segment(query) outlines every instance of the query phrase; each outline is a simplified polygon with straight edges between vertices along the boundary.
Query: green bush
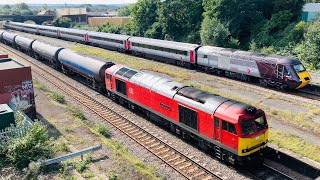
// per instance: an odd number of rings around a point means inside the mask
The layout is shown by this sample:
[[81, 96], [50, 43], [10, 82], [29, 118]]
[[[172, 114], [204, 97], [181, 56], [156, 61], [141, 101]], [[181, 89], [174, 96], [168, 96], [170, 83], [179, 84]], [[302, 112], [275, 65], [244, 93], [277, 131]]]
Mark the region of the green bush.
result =
[[50, 97], [55, 101], [62, 104], [65, 103], [65, 96], [62, 94], [55, 92], [54, 92], [50, 94]]
[[34, 122], [32, 127], [23, 138], [15, 138], [0, 146], [0, 166], [12, 166], [21, 169], [28, 167], [29, 163], [32, 161], [37, 161], [41, 159], [46, 159], [51, 157], [52, 153], [51, 140], [48, 135], [48, 130], [44, 125], [39, 122]]
[[91, 157], [87, 157], [89, 158], [86, 158], [82, 161], [76, 166], [76, 170], [80, 173], [81, 173], [88, 167], [89, 167], [92, 162], [92, 158]]
[[81, 120], [86, 120], [85, 116], [84, 115], [84, 114], [81, 109], [78, 108], [73, 106], [69, 106], [68, 108], [72, 113], [73, 117], [77, 118]]
[[102, 124], [97, 124], [96, 126], [96, 130], [102, 135], [108, 138], [110, 138], [111, 134], [110, 129], [104, 125]]

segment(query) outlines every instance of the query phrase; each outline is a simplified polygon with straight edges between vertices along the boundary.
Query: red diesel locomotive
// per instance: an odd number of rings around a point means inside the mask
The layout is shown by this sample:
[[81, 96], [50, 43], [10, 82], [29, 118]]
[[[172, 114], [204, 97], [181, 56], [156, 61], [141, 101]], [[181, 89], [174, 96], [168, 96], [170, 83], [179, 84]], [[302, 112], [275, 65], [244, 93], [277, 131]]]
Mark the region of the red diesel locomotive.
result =
[[128, 105], [129, 108], [142, 110], [148, 117], [169, 127], [171, 131], [180, 134], [185, 139], [190, 139], [197, 140], [200, 147], [206, 150], [212, 149], [218, 158], [231, 163], [242, 163], [253, 158], [261, 159], [262, 151], [266, 146], [268, 139], [268, 127], [265, 115], [263, 111], [249, 105], [203, 91], [172, 81], [168, 79], [119, 65], [114, 65], [106, 70], [106, 80], [105, 80], [108, 96], [124, 105]]

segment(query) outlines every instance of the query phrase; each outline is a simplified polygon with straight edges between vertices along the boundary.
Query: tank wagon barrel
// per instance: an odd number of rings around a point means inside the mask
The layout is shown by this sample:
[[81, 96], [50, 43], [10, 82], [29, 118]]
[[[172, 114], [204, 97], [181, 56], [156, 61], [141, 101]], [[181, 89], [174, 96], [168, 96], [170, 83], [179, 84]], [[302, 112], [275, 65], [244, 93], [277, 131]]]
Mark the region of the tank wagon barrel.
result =
[[94, 80], [99, 83], [104, 83], [105, 75], [105, 70], [109, 67], [115, 64], [109, 61], [105, 61], [78, 54], [77, 52], [66, 49], [64, 49], [59, 52], [58, 58], [62, 65], [66, 67], [70, 70], [74, 72], [76, 72], [85, 77]]
[[53, 62], [56, 63], [58, 62], [58, 53], [63, 49], [65, 48], [61, 47], [57, 47], [43, 42], [38, 41], [34, 41], [36, 42], [32, 43], [32, 48], [34, 52], [48, 60]]
[[34, 39], [33, 39], [25, 37], [18, 35], [17, 37], [16, 35], [15, 41], [16, 45], [25, 50], [28, 51], [32, 50], [32, 43], [36, 40]]
[[8, 43], [14, 45], [15, 45], [15, 39], [17, 35], [17, 34], [5, 31], [2, 35], [3, 39]]

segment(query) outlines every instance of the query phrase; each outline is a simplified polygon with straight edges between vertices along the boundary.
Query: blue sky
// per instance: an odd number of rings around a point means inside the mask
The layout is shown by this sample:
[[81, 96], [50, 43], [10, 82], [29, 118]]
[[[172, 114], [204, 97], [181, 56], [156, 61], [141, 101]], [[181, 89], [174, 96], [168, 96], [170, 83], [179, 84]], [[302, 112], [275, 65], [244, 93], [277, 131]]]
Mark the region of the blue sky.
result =
[[0, 0], [0, 4], [14, 4], [24, 2], [28, 4], [66, 4], [64, 3], [71, 4], [119, 4], [130, 3], [134, 3], [138, 0], [48, 0], [11, 0], [5, 1], [7, 0]]

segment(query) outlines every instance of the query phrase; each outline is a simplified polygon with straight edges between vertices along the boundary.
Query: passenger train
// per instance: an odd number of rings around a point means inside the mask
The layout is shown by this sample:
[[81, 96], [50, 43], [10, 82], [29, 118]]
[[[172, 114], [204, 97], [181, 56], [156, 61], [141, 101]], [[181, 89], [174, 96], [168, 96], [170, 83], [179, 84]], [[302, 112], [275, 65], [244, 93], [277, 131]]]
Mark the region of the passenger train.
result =
[[101, 47], [122, 52], [132, 53], [132, 54], [157, 60], [182, 66], [191, 67], [195, 67], [203, 70], [207, 72], [212, 72], [232, 78], [247, 81], [257, 82], [262, 86], [273, 86], [282, 89], [299, 89], [304, 87], [310, 83], [311, 79], [310, 75], [303, 66], [300, 61], [292, 58], [273, 55], [269, 55], [253, 52], [242, 51], [233, 49], [224, 48], [177, 42], [138, 37], [115, 34], [56, 27], [20, 23], [8, 21], [4, 23], [4, 27], [16, 30], [73, 41]]
[[268, 139], [268, 124], [264, 111], [255, 107], [223, 97], [200, 90], [153, 74], [129, 68], [122, 65], [82, 55], [74, 51], [69, 50], [62, 47], [57, 47], [41, 41], [28, 38], [9, 32], [0, 30], [0, 41], [16, 48], [34, 57], [39, 60], [44, 60], [51, 66], [70, 76], [75, 75], [81, 76], [84, 82], [96, 90], [104, 94], [113, 100], [133, 110], [144, 113], [150, 119], [160, 124], [187, 141], [195, 141], [203, 149], [211, 152], [218, 158], [224, 161], [234, 164], [248, 164], [262, 162], [263, 156], [263, 152], [267, 145]]

